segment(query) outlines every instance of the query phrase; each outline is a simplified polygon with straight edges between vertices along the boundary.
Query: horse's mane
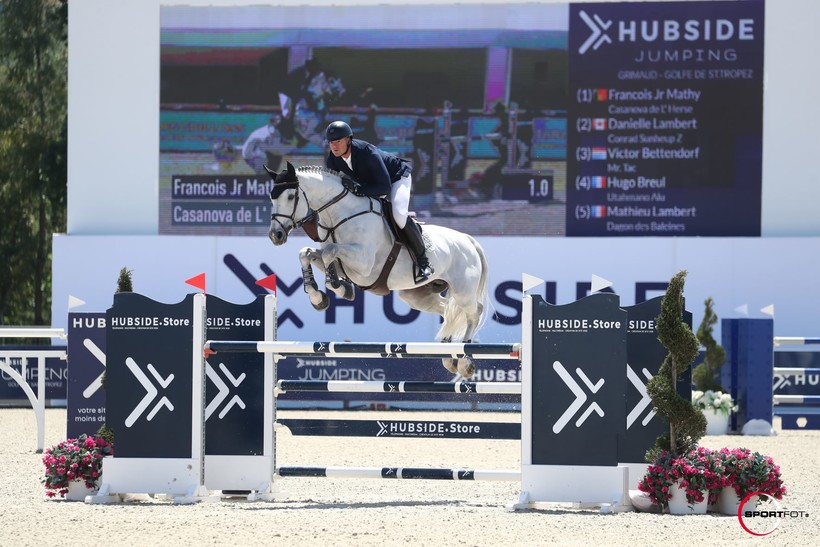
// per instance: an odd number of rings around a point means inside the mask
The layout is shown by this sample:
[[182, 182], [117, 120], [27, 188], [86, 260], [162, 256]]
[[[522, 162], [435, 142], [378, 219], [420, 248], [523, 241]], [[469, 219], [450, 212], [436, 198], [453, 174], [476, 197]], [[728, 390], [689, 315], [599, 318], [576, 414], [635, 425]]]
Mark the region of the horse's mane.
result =
[[336, 177], [341, 181], [342, 173], [338, 171], [328, 168], [324, 166], [316, 165], [309, 165], [307, 166], [301, 166], [296, 169], [297, 173], [301, 172], [306, 173], [324, 175], [332, 175]]

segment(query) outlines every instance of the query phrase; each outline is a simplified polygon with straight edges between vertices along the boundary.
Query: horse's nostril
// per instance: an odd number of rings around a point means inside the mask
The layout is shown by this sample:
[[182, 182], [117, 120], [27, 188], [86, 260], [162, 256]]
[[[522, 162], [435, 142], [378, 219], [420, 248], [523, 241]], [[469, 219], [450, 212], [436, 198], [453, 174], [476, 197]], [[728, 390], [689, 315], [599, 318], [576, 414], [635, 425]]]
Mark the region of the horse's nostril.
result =
[[277, 239], [282, 239], [284, 236], [284, 232], [282, 231], [276, 231], [275, 235]]

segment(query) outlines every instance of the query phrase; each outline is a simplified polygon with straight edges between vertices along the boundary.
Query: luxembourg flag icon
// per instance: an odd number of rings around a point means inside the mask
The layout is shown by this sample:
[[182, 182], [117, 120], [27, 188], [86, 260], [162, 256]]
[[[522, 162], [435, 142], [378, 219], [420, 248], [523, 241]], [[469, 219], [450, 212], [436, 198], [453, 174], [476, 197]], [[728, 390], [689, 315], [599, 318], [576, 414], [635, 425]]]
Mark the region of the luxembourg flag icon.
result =
[[606, 207], [601, 205], [595, 205], [591, 207], [591, 218], [606, 218]]
[[592, 149], [591, 156], [593, 160], [607, 160], [607, 151], [606, 147], [593, 147]]
[[603, 176], [592, 176], [591, 179], [591, 189], [605, 189], [607, 186], [607, 177]]

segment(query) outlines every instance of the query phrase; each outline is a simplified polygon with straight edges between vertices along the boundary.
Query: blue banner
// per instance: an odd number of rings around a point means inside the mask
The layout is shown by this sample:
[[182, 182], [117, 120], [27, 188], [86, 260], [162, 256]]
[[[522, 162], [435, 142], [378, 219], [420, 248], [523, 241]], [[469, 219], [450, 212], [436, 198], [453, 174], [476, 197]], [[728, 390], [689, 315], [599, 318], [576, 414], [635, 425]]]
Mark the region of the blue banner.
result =
[[106, 363], [106, 312], [70, 312], [68, 320], [68, 368], [69, 374], [67, 396], [67, 438], [74, 438], [83, 434], [94, 435], [106, 421], [106, 400], [103, 379]]
[[569, 99], [567, 169], [567, 236], [759, 236], [761, 211], [764, 1], [708, 2], [662, 2], [571, 4], [569, 31]]
[[[66, 362], [58, 358], [46, 358], [45, 365], [45, 394], [46, 400], [66, 400]], [[27, 396], [15, 379], [4, 371], [0, 371], [0, 401], [8, 402], [13, 401], [19, 401], [25, 405], [29, 405]], [[38, 392], [38, 363], [36, 358], [26, 358], [25, 363], [25, 371], [24, 378], [36, 396]], [[0, 347], [5, 352], [43, 350], [64, 350], [65, 346], [31, 346], [16, 345]], [[13, 357], [8, 359], [10, 367], [18, 373], [22, 374], [23, 359]]]

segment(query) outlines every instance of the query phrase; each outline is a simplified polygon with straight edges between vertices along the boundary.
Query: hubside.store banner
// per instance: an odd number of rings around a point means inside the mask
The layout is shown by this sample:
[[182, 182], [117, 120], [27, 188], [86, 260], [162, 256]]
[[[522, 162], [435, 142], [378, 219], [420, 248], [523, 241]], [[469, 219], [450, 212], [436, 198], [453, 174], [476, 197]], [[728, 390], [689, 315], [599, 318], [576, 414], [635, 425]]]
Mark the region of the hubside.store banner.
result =
[[[811, 288], [811, 273], [820, 270], [820, 257], [804, 250], [818, 245], [817, 238], [543, 238], [478, 238], [486, 252], [490, 268], [489, 295], [492, 311], [479, 335], [482, 342], [511, 342], [520, 340], [522, 272], [544, 279], [545, 283], [531, 290], [553, 304], [571, 303], [590, 293], [592, 274], [607, 279], [625, 307], [663, 294], [669, 279], [680, 270], [688, 270], [685, 293], [695, 326], [702, 320], [704, 299], [713, 297], [719, 318], [742, 317], [745, 309], [751, 317], [763, 317], [761, 309], [774, 304], [776, 336], [814, 336], [820, 308], [820, 294]], [[265, 237], [119, 236], [58, 236], [54, 237], [52, 325], [66, 328], [69, 294], [87, 302], [75, 311], [102, 311], [111, 306], [121, 267], [132, 269], [134, 290], [160, 302], [177, 302], [195, 290], [184, 281], [205, 272], [207, 293], [240, 305], [267, 291], [254, 282], [273, 273], [277, 275], [279, 326], [279, 340], [432, 341], [439, 327], [439, 317], [413, 311], [394, 294], [383, 297], [361, 292], [353, 303], [331, 297], [331, 306], [321, 313], [313, 309], [303, 291], [298, 251], [312, 241], [294, 236], [287, 246], [274, 248]], [[317, 271], [320, 288], [325, 283]]]

